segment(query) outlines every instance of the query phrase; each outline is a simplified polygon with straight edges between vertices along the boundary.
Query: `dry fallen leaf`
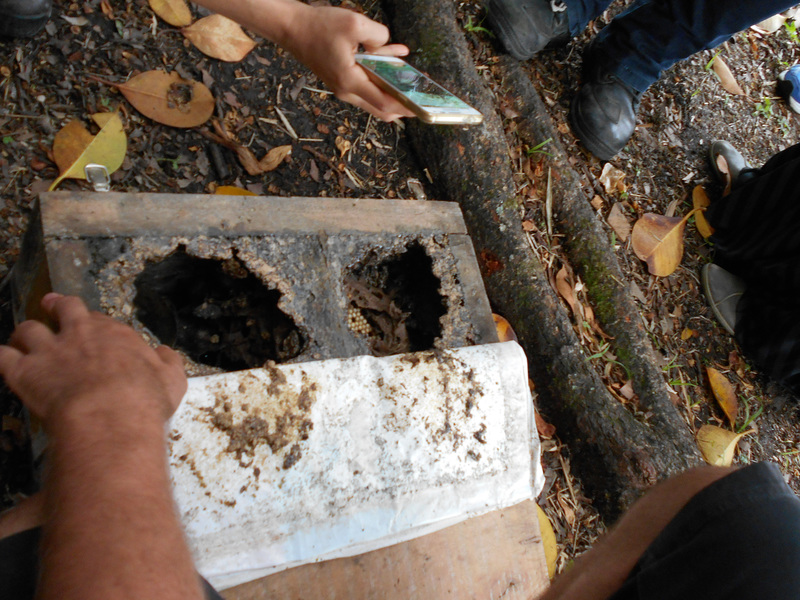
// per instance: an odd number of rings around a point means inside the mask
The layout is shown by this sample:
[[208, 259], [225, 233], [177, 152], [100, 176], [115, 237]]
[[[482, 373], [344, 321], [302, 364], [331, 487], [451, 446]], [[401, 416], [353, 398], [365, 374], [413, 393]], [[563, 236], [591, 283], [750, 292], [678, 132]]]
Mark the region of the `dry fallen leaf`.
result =
[[223, 195], [246, 196], [256, 196], [257, 194], [245, 189], [235, 186], [220, 186], [216, 188], [215, 193], [217, 195]]
[[707, 367], [706, 369], [712, 391], [716, 399], [732, 426], [735, 425], [738, 409], [738, 399], [734, 387], [723, 374], [711, 367]]
[[721, 56], [717, 56], [712, 63], [712, 69], [718, 77], [723, 88], [730, 93], [734, 95], [745, 95], [726, 63], [722, 60]]
[[621, 193], [626, 191], [626, 187], [623, 181], [626, 174], [621, 170], [615, 167], [610, 163], [606, 163], [603, 168], [599, 180], [607, 193], [613, 193], [617, 191]]
[[626, 242], [631, 232], [631, 226], [628, 220], [622, 212], [619, 202], [617, 202], [612, 206], [607, 219], [608, 224], [612, 227], [620, 241]]
[[556, 275], [556, 290], [568, 304], [572, 312], [578, 317], [578, 305], [573, 288], [569, 280], [569, 273], [563, 265]]
[[335, 139], [335, 144], [337, 148], [340, 152], [340, 156], [343, 157], [350, 150], [351, 146], [351, 142], [345, 139], [341, 136], [337, 136]]
[[710, 206], [710, 201], [703, 187], [699, 185], [694, 188], [692, 195], [693, 201], [693, 208], [697, 210], [695, 214], [695, 221], [698, 232], [706, 239], [713, 235], [714, 231], [713, 227], [709, 224], [704, 214], [704, 210]]
[[540, 437], [544, 439], [551, 439], [556, 431], [555, 426], [546, 421], [536, 410], [534, 414], [537, 431]]
[[271, 150], [259, 161], [250, 149], [242, 145], [230, 134], [222, 123], [216, 119], [212, 121], [216, 133], [212, 133], [204, 129], [199, 132], [209, 139], [235, 152], [240, 162], [249, 175], [259, 175], [277, 168], [286, 156], [290, 154], [292, 149], [291, 145], [278, 146]]
[[692, 211], [682, 218], [674, 217], [667, 217], [651, 213], [647, 213], [634, 224], [632, 235], [632, 246], [636, 255], [647, 263], [649, 272], [655, 276], [665, 277], [673, 273], [680, 264], [683, 253], [683, 234], [687, 220], [696, 211]]
[[160, 123], [175, 127], [188, 128], [204, 124], [211, 116], [215, 108], [215, 100], [208, 88], [201, 83], [182, 79], [176, 72], [168, 73], [157, 70], [153, 70], [136, 75], [124, 83], [118, 84], [103, 81], [117, 88], [136, 109], [146, 116]]
[[693, 336], [695, 332], [690, 328], [684, 328], [682, 331], [681, 336], [680, 336], [682, 341], [685, 341], [689, 339]]
[[500, 342], [514, 341], [518, 341], [517, 337], [510, 324], [505, 318], [497, 314], [493, 313], [492, 315], [496, 328], [498, 338]]
[[188, 39], [203, 53], [214, 58], [228, 62], [237, 62], [242, 60], [257, 44], [246, 34], [238, 23], [221, 15], [214, 14], [199, 20], [190, 26], [181, 30], [184, 36]]
[[192, 23], [192, 15], [189, 7], [185, 0], [149, 0], [149, 4], [152, 10], [162, 19], [171, 25], [177, 27], [186, 27]]
[[788, 17], [784, 14], [778, 14], [763, 21], [751, 26], [751, 29], [760, 33], [769, 34], [776, 32], [783, 26]]
[[54, 138], [53, 153], [56, 163], [59, 167], [60, 175], [51, 185], [49, 190], [53, 190], [65, 178], [86, 179], [84, 167], [92, 163], [104, 165], [110, 174], [119, 169], [124, 160], [127, 148], [127, 140], [121, 119], [117, 113], [100, 113], [91, 117], [101, 128], [97, 136], [92, 136], [79, 121], [72, 121], [59, 131]]
[[277, 168], [285, 158], [291, 154], [292, 150], [292, 145], [283, 145], [275, 147], [268, 151], [266, 155], [258, 162], [259, 166], [262, 172], [268, 172]]
[[556, 537], [552, 526], [543, 510], [537, 503], [536, 505], [540, 531], [545, 555], [549, 578], [552, 579], [555, 575], [558, 552]]
[[731, 466], [738, 442], [742, 437], [750, 432], [746, 432], [738, 434], [713, 425], [703, 425], [697, 433], [697, 441], [700, 451], [707, 463], [713, 466]]

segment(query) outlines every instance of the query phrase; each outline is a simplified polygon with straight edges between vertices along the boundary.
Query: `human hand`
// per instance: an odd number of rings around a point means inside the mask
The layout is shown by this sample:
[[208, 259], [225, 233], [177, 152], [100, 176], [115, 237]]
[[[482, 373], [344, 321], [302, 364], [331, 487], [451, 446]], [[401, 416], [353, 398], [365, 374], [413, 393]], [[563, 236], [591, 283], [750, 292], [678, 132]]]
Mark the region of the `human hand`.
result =
[[131, 328], [97, 312], [90, 312], [79, 298], [50, 293], [44, 297], [41, 304], [44, 311], [59, 328], [56, 333], [41, 322], [29, 320], [17, 326], [7, 345], [0, 346], [0, 375], [31, 412], [45, 424], [74, 407], [82, 406], [88, 410], [108, 414], [154, 414], [163, 419], [168, 418], [178, 406], [187, 386], [181, 356], [164, 346], [153, 349]]
[[412, 112], [382, 90], [369, 79], [366, 73], [355, 61], [355, 55], [361, 45], [367, 53], [395, 56], [406, 56], [410, 50], [403, 44], [388, 44], [389, 32], [387, 27], [351, 10], [335, 7], [316, 7], [301, 5], [288, 30], [288, 36], [277, 41], [314, 72], [331, 90], [338, 98], [362, 109], [385, 121], [414, 116]]

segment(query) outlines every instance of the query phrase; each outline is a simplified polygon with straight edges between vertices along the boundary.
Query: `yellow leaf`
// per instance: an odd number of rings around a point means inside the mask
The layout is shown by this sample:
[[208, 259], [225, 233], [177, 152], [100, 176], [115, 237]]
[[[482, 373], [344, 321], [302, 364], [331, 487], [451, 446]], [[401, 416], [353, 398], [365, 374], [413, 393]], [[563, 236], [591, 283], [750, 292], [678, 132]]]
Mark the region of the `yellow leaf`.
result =
[[93, 115], [94, 120], [105, 123], [97, 135], [92, 137], [78, 121], [69, 122], [54, 138], [54, 156], [62, 155], [56, 160], [60, 170], [60, 175], [52, 184], [49, 189], [53, 191], [64, 178], [85, 179], [84, 167], [88, 164], [94, 163], [104, 165], [110, 174], [117, 170], [123, 163], [127, 148], [127, 140], [120, 117], [115, 113], [103, 113], [100, 117]]
[[687, 218], [667, 217], [651, 213], [647, 213], [634, 224], [632, 236], [632, 246], [635, 253], [640, 259], [648, 263], [649, 272], [654, 275], [664, 277], [673, 273], [681, 262], [683, 251], [683, 234]]
[[738, 434], [713, 425], [705, 425], [697, 432], [697, 441], [700, 451], [707, 463], [713, 466], [731, 466], [738, 442], [743, 436], [751, 432], [746, 432]]
[[215, 193], [217, 195], [225, 195], [248, 196], [256, 196], [257, 194], [245, 189], [234, 186], [220, 186], [216, 188]]
[[237, 23], [221, 15], [215, 14], [199, 20], [192, 25], [182, 29], [183, 35], [188, 39], [203, 53], [214, 58], [229, 62], [237, 62], [241, 60], [257, 45], [242, 29]]
[[690, 328], [685, 328], [682, 332], [680, 336], [682, 341], [685, 341], [690, 338], [694, 335], [694, 331]]
[[271, 149], [267, 153], [258, 163], [262, 173], [271, 171], [277, 168], [286, 157], [292, 153], [292, 145], [282, 145]]
[[706, 369], [712, 391], [719, 404], [732, 426], [735, 425], [738, 408], [738, 399], [734, 387], [723, 374], [711, 367], [707, 367]]
[[496, 328], [498, 338], [500, 342], [514, 341], [518, 341], [517, 337], [510, 324], [504, 317], [503, 317], [494, 313], [492, 315]]
[[189, 7], [185, 0], [149, 0], [149, 4], [152, 10], [162, 19], [171, 25], [177, 27], [186, 27], [192, 23], [192, 15]]
[[695, 214], [695, 221], [698, 232], [706, 239], [714, 233], [714, 229], [708, 222], [704, 215], [704, 210], [710, 206], [710, 201], [703, 187], [699, 185], [694, 188], [692, 195], [693, 199], [693, 208], [697, 210]]
[[721, 56], [717, 56], [712, 63], [712, 69], [718, 77], [723, 88], [730, 93], [734, 95], [745, 95], [726, 63], [722, 60]]
[[558, 552], [556, 537], [548, 518], [540, 506], [536, 503], [540, 531], [545, 554], [549, 578], [552, 579], [555, 575]]
[[201, 83], [182, 79], [176, 72], [167, 73], [153, 69], [133, 77], [123, 84], [114, 84], [132, 105], [144, 115], [160, 123], [171, 126], [185, 128], [194, 127], [202, 124], [210, 118], [215, 108], [215, 101], [209, 89]]

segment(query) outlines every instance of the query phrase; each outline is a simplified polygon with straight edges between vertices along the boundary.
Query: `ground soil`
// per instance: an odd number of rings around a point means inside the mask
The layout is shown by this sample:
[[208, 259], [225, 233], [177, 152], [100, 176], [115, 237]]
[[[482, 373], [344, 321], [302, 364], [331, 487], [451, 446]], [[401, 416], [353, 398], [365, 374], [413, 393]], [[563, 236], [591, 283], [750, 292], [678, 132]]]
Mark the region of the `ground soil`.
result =
[[[143, 0], [112, 3], [112, 15], [103, 13], [100, 0], [77, 3], [58, 2], [46, 31], [31, 40], [0, 42], [0, 137], [0, 192], [0, 277], [13, 266], [34, 198], [59, 174], [50, 154], [55, 133], [73, 118], [88, 124], [90, 114], [119, 108], [123, 112], [129, 145], [124, 165], [112, 177], [113, 190], [135, 192], [211, 193], [220, 185], [235, 185], [263, 195], [442, 199], [409, 149], [402, 125], [385, 124], [335, 99], [312, 74], [276, 46], [264, 41], [239, 64], [225, 63], [203, 56], [175, 29], [156, 19]], [[631, 224], [646, 212], [682, 215], [691, 210], [691, 190], [703, 184], [713, 199], [721, 194], [707, 163], [706, 152], [711, 139], [729, 139], [756, 166], [800, 139], [797, 117], [774, 95], [776, 74], [800, 59], [800, 47], [786, 27], [767, 37], [751, 30], [738, 34], [715, 51], [705, 51], [667, 71], [642, 99], [636, 135], [612, 163], [625, 173], [625, 189], [607, 193], [599, 181], [603, 164], [583, 150], [566, 125], [569, 102], [580, 80], [581, 54], [588, 41], [624, 4], [620, 2], [569, 45], [543, 52], [525, 65], [548, 108], [586, 188], [595, 190], [598, 218], [604, 220], [616, 202]], [[770, 459], [779, 464], [792, 488], [800, 490], [800, 431], [797, 402], [778, 386], [763, 379], [708, 310], [699, 283], [699, 268], [711, 259], [713, 250], [690, 225], [686, 232], [682, 266], [667, 278], [653, 278], [625, 241], [608, 232], [654, 345], [662, 359], [661, 367], [688, 428], [695, 430], [705, 423], [725, 425], [724, 416], [713, 401], [704, 368], [717, 367], [735, 386], [741, 403], [737, 429], [754, 431], [741, 442], [737, 464]], [[205, 82], [217, 99], [216, 116], [259, 157], [275, 146], [291, 144], [293, 153], [274, 172], [249, 177], [230, 151], [215, 145], [197, 129], [179, 130], [155, 123], [134, 110], [114, 88], [93, 78], [122, 83], [134, 72], [160, 68], [174, 70], [184, 77]], [[547, 143], [536, 149], [522, 147], [514, 136], [516, 118], [490, 68], [501, 50], [491, 35], [479, 26], [485, 14], [477, 2], [457, 2], [459, 16], [473, 51], [476, 65], [497, 95], [497, 109], [503, 117], [525, 207], [521, 216], [545, 265], [565, 263], [557, 239], [544, 245], [538, 232], [545, 230], [542, 193], [531, 184], [530, 174], [546, 169]], [[589, 544], [604, 527], [570, 471], [569, 452], [554, 433], [543, 440], [547, 485], [541, 501], [553, 521], [561, 549], [560, 568]], [[0, 438], [0, 507], [8, 506], [34, 489], [23, 413], [18, 402], [7, 392], [0, 400], [3, 423]], [[726, 92], [707, 65], [717, 51], [745, 92], [741, 97]], [[617, 394], [624, 381], [605, 354], [593, 360]], [[5, 340], [12, 327], [8, 287], [2, 287], [0, 329]], [[381, 21], [380, 6], [371, 0], [360, 6], [344, 3]], [[87, 189], [85, 182], [64, 181], [58, 189]]]

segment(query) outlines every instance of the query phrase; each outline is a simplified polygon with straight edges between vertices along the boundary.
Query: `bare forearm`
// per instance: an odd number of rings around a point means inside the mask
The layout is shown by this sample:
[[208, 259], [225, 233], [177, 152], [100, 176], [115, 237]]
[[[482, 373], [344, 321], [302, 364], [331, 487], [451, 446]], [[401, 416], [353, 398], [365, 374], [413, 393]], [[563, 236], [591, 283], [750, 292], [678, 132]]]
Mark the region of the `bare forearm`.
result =
[[216, 13], [226, 16], [258, 34], [280, 45], [285, 45], [294, 35], [296, 24], [306, 20], [313, 9], [309, 6], [296, 0], [194, 0], [196, 4], [203, 6]]
[[163, 420], [159, 415], [133, 411], [123, 419], [92, 416], [68, 417], [53, 426], [47, 480], [47, 506], [42, 551], [42, 578], [38, 594], [40, 598], [81, 599], [104, 598], [201, 598], [201, 589], [171, 500], [164, 445]]

